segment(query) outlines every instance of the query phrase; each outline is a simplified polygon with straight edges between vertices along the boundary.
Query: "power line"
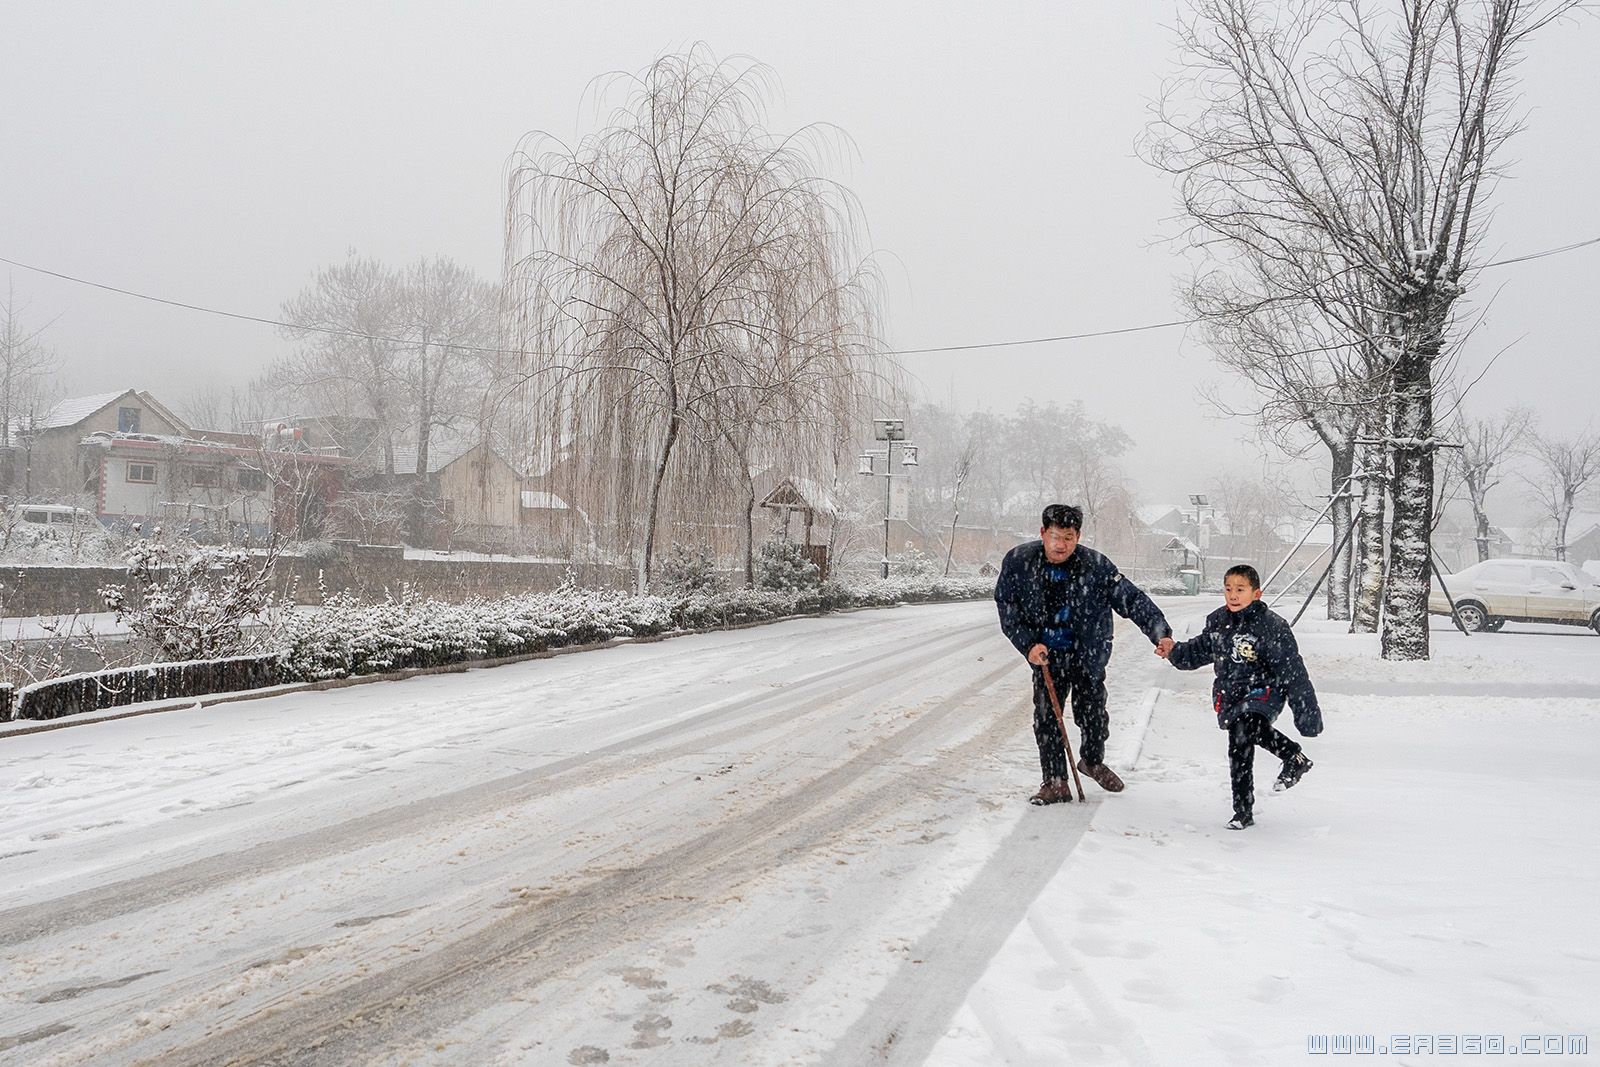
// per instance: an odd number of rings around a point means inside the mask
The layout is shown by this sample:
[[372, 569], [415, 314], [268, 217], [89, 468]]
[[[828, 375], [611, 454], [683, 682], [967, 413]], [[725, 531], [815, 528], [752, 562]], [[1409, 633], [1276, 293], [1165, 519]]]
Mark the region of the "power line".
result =
[[1155, 330], [1194, 324], [1203, 320], [1198, 317], [1143, 325], [1037, 338], [963, 345], [898, 350], [885, 353], [894, 356], [966, 351], [1085, 339]]
[[[392, 337], [333, 327], [309, 326], [266, 317], [228, 311], [147, 294], [47, 269], [0, 256], [0, 263], [100, 290], [195, 312], [293, 330], [398, 344], [415, 344], [414, 339]], [[1109, 329], [1022, 339], [887, 351], [883, 355], [900, 356], [972, 351], [1087, 339], [1151, 331], [1195, 324], [1204, 320], [1202, 316], [1184, 319]], [[1579, 242], [1485, 264], [1482, 269], [1527, 262], [1565, 253], [1600, 243], [1600, 236]], [[517, 354], [521, 351], [438, 342], [434, 347], [470, 353], [500, 355]]]
[[1483, 269], [1535, 260], [1571, 251], [1594, 244], [1600, 243], [1600, 237], [1593, 238], [1564, 246], [1526, 255], [1485, 264]]
[[[0, 262], [69, 282], [142, 300], [216, 316], [301, 331], [402, 344], [414, 344], [413, 339], [391, 337], [333, 327], [311, 326], [292, 323], [281, 320], [212, 308], [156, 296], [105, 284], [28, 264], [5, 257], [0, 257]], [[438, 343], [433, 347], [485, 354], [513, 354], [507, 350], [443, 343]]]

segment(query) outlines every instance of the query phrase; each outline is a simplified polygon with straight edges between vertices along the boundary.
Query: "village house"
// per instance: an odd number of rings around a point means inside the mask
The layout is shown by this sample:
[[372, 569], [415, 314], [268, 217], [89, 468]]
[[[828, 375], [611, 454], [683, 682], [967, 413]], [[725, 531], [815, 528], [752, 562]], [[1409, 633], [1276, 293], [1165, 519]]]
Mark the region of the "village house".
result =
[[190, 430], [176, 414], [145, 392], [129, 389], [63, 400], [35, 419], [13, 419], [0, 472], [7, 493], [18, 498], [74, 503], [82, 494], [91, 491], [80, 463], [79, 444], [85, 438], [97, 433], [145, 434], [182, 437]]
[[207, 430], [207, 439], [174, 435], [96, 432], [80, 440], [82, 482], [94, 490], [96, 514], [107, 525], [154, 524], [224, 541], [244, 535], [259, 539], [275, 533], [297, 538], [323, 536], [329, 507], [338, 497], [348, 460], [280, 447], [276, 441]]
[[[428, 505], [420, 547], [505, 551], [562, 552], [584, 536], [582, 515], [557, 494], [526, 480], [498, 450], [485, 441], [472, 444], [437, 442], [431, 448], [422, 478], [427, 483], [421, 497]], [[395, 495], [397, 514], [404, 514], [407, 499], [418, 489], [418, 450], [408, 446], [394, 449], [394, 475], [367, 475], [359, 485], [364, 492]], [[405, 523], [397, 522], [397, 535]]]

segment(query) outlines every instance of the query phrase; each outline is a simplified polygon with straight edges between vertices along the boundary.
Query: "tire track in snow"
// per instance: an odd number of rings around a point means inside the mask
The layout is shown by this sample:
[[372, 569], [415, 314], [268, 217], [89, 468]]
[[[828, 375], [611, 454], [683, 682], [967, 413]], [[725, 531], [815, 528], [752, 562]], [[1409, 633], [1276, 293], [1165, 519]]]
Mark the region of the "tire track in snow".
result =
[[[909, 672], [938, 662], [954, 650], [973, 642], [978, 632], [987, 635], [991, 627], [970, 626], [945, 637], [897, 651], [875, 651], [803, 677], [765, 694], [720, 698], [694, 714], [601, 747], [450, 793], [395, 806], [239, 851], [221, 853], [149, 875], [124, 880], [0, 912], [0, 947], [16, 946], [67, 929], [104, 921], [287, 867], [298, 866], [342, 852], [422, 832], [527, 801], [560, 788], [563, 779], [582, 774], [620, 756], [637, 756], [660, 763], [700, 750], [722, 734], [694, 738], [660, 750], [654, 746], [683, 735], [723, 727], [732, 735], [742, 735], [758, 724], [747, 719], [753, 710], [772, 708], [765, 720], [787, 720], [838, 699], [838, 693], [857, 675], [880, 675], [891, 667]], [[795, 707], [795, 692], [824, 689]]]
[[[530, 988], [582, 962], [609, 953], [644, 930], [691, 916], [709, 898], [725, 896], [743, 883], [843, 835], [863, 823], [894, 814], [902, 806], [906, 782], [889, 764], [907, 756], [931, 757], [927, 775], [942, 765], [964, 765], [976, 753], [987, 753], [1022, 727], [1014, 702], [973, 700], [1018, 668], [1009, 659], [860, 752], [753, 811], [637, 863], [531, 902], [443, 947], [335, 989], [277, 999], [284, 1007], [258, 1013], [193, 1045], [162, 1051], [152, 1061], [163, 1065], [268, 1064], [384, 1062], [385, 1051], [476, 1012], [480, 988]], [[957, 739], [951, 748], [938, 748], [939, 732], [953, 727]]]

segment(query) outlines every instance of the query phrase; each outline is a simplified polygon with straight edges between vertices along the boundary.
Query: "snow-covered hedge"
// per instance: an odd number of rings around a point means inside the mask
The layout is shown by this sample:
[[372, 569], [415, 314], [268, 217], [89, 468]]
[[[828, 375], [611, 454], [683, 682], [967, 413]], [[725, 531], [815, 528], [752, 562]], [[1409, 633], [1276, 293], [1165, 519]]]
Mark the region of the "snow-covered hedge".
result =
[[564, 588], [550, 593], [455, 604], [406, 595], [364, 605], [348, 594], [329, 595], [322, 609], [279, 614], [253, 639], [280, 651], [271, 654], [132, 667], [47, 680], [20, 690], [14, 714], [19, 718], [51, 718], [144, 701], [203, 695], [298, 681], [314, 681], [515, 656], [624, 637], [710, 629], [853, 607], [887, 606], [897, 603], [987, 598], [993, 594], [993, 579], [951, 579], [917, 576], [870, 580], [787, 591], [749, 590], [669, 596]]
[[549, 593], [454, 604], [408, 596], [365, 605], [347, 596], [332, 596], [321, 611], [288, 614], [278, 625], [274, 644], [286, 650], [285, 680], [320, 680], [485, 659], [503, 658], [627, 636], [650, 636], [676, 631], [708, 629], [851, 607], [885, 606], [897, 603], [984, 598], [992, 595], [992, 579], [883, 578], [849, 586], [831, 582], [810, 590], [789, 591], [739, 590], [674, 597], [566, 588]]

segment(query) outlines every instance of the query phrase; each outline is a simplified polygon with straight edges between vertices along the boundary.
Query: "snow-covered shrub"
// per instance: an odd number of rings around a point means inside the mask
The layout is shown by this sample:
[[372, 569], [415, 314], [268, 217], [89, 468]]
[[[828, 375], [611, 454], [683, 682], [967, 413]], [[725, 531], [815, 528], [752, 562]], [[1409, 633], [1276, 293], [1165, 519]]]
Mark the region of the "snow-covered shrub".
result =
[[314, 540], [303, 542], [296, 546], [297, 553], [307, 564], [321, 568], [331, 567], [340, 560], [340, 553], [336, 546], [326, 540]]
[[275, 641], [286, 650], [286, 676], [300, 680], [316, 680], [519, 655], [624, 636], [646, 636], [674, 629], [673, 601], [660, 597], [568, 588], [551, 593], [453, 604], [414, 596], [409, 593], [364, 605], [348, 594], [330, 594], [321, 611], [296, 613], [282, 618], [275, 630]]
[[1187, 593], [1187, 589], [1182, 581], [1175, 577], [1167, 576], [1156, 579], [1143, 587], [1145, 592], [1151, 595], [1183, 595]]
[[821, 573], [817, 565], [807, 558], [800, 546], [783, 538], [776, 538], [763, 542], [755, 562], [755, 580], [758, 590], [789, 591], [813, 590], [821, 584]]
[[684, 599], [674, 606], [673, 617], [680, 629], [706, 629], [824, 611], [819, 589], [791, 591], [739, 589], [716, 595], [697, 595]]
[[899, 576], [910, 579], [932, 578], [943, 570], [943, 565], [907, 541], [902, 553], [890, 557], [890, 572], [892, 576]]
[[888, 579], [878, 578], [858, 580], [846, 587], [856, 606], [886, 606], [898, 603], [980, 599], [993, 596], [994, 578], [965, 576], [911, 576], [891, 574]]
[[672, 553], [661, 565], [654, 583], [657, 591], [665, 595], [678, 594], [685, 595], [718, 593], [727, 587], [726, 577], [717, 571], [715, 558], [710, 548], [703, 545], [692, 548], [681, 545], [674, 545]]
[[262, 612], [269, 600], [269, 582], [277, 554], [273, 548], [256, 557], [241, 549], [139, 538], [126, 543], [125, 556], [129, 585], [123, 586], [104, 585], [98, 592], [107, 609], [128, 625], [132, 635], [149, 643], [162, 661], [190, 661], [234, 654], [245, 650], [242, 620]]

